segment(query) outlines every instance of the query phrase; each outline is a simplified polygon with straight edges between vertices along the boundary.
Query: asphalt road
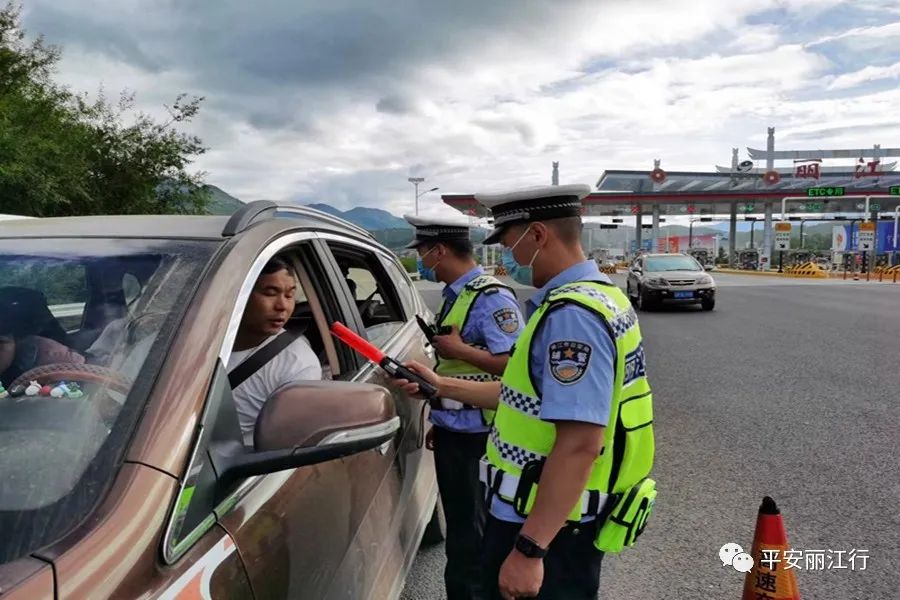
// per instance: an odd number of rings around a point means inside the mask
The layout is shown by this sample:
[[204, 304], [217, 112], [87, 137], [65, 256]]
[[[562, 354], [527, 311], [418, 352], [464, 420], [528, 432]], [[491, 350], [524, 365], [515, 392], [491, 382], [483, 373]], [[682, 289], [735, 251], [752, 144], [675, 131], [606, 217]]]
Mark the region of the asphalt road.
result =
[[[740, 599], [744, 576], [718, 561], [719, 547], [732, 541], [750, 549], [759, 503], [766, 494], [777, 500], [786, 525], [789, 545], [795, 550], [869, 551], [865, 570], [837, 569], [795, 571], [803, 599], [900, 599], [900, 401], [900, 285], [718, 275], [719, 300], [713, 313], [683, 307], [640, 315], [650, 376], [654, 391], [656, 454], [654, 473], [659, 492], [654, 515], [637, 546], [604, 561], [600, 598], [633, 599]], [[443, 550], [438, 548], [420, 552], [402, 597], [409, 600], [442, 597]], [[432, 284], [421, 284], [428, 304], [436, 308], [440, 292]]]

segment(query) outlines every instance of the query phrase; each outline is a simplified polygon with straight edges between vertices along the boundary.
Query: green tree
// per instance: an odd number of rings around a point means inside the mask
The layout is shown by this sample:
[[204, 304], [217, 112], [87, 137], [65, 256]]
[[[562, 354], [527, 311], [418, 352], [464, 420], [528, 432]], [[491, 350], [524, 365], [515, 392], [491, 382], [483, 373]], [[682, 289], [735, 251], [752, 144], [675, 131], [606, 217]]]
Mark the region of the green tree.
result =
[[60, 58], [60, 49], [45, 43], [41, 36], [29, 43], [21, 25], [19, 5], [10, 3], [0, 10], [0, 212], [37, 216], [59, 216], [101, 214], [204, 213], [211, 196], [203, 184], [203, 173], [187, 172], [192, 159], [206, 151], [200, 139], [178, 131], [179, 125], [189, 122], [197, 113], [203, 99], [179, 96], [168, 110], [170, 117], [162, 123], [140, 113], [128, 120], [134, 106], [134, 95], [123, 94], [117, 103], [112, 103], [102, 94], [93, 102], [53, 82], [54, 69]]

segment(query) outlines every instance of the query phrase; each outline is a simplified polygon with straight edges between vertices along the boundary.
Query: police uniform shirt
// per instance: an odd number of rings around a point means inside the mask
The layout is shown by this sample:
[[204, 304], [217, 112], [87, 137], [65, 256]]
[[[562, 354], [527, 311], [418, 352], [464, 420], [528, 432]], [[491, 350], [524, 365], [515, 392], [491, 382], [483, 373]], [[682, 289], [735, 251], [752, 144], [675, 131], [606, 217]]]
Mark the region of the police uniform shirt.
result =
[[[504, 288], [491, 288], [480, 293], [470, 311], [468, 320], [460, 334], [462, 338], [467, 344], [485, 347], [493, 355], [508, 353], [524, 327], [524, 323], [517, 300], [511, 292]], [[468, 410], [454, 411], [442, 410], [431, 412], [430, 420], [434, 424], [454, 431], [477, 432], [489, 431], [489, 427], [484, 424], [479, 410]], [[442, 294], [444, 298], [443, 313], [439, 318], [448, 312], [465, 285], [484, 274], [484, 268], [477, 266], [443, 289]], [[515, 316], [513, 329], [509, 316], [511, 310]]]
[[[604, 426], [608, 423], [614, 386], [616, 349], [614, 341], [596, 314], [578, 305], [568, 304], [548, 314], [533, 338], [529, 361], [535, 389], [542, 398], [540, 419], [550, 421], [578, 421]], [[557, 275], [535, 293], [526, 303], [527, 319], [536, 311], [550, 291], [563, 285], [578, 281], [595, 281], [611, 283], [610, 279], [600, 272], [594, 261], [588, 260], [572, 266]], [[563, 381], [552, 369], [554, 353], [568, 352], [580, 368], [579, 372]], [[492, 516], [505, 521], [524, 522], [515, 512], [512, 506], [494, 497], [490, 509]], [[585, 522], [595, 517], [586, 517]]]

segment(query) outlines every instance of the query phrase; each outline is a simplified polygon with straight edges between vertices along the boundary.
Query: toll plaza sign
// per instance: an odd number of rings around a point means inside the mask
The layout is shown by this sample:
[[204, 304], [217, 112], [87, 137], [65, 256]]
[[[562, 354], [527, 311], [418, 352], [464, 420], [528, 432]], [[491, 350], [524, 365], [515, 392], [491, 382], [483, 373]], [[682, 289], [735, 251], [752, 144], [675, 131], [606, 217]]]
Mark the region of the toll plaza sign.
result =
[[775, 250], [781, 251], [790, 250], [791, 227], [791, 223], [783, 222], [775, 223]]
[[825, 186], [827, 187], [816, 187], [807, 189], [807, 197], [836, 197], [843, 196], [845, 191], [844, 187]]
[[871, 251], [874, 247], [875, 241], [875, 222], [864, 222], [859, 224], [858, 244], [859, 250], [865, 252]]

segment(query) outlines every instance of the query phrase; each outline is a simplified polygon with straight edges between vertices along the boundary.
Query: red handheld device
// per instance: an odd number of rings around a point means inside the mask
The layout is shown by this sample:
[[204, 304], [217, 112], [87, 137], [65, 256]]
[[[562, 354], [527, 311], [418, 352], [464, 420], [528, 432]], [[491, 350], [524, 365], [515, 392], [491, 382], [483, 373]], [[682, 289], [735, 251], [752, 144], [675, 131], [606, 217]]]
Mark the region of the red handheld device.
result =
[[391, 357], [387, 356], [376, 347], [355, 333], [339, 322], [334, 322], [331, 327], [331, 333], [336, 337], [368, 359], [377, 364], [393, 378], [404, 379], [418, 384], [420, 394], [429, 399], [434, 399], [437, 395], [437, 389], [426, 380]]

